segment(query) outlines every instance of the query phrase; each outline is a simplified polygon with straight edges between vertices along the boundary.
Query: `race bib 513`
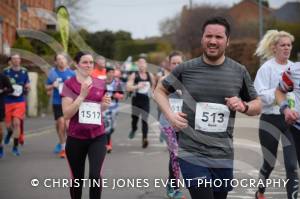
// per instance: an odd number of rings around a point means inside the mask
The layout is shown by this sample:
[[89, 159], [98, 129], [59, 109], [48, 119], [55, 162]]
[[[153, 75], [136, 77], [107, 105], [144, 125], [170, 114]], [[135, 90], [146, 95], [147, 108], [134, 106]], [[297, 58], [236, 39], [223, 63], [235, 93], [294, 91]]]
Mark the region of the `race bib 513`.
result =
[[222, 132], [226, 131], [230, 114], [228, 107], [222, 104], [212, 103], [207, 103], [201, 102], [196, 104], [195, 125], [195, 129], [207, 132]]

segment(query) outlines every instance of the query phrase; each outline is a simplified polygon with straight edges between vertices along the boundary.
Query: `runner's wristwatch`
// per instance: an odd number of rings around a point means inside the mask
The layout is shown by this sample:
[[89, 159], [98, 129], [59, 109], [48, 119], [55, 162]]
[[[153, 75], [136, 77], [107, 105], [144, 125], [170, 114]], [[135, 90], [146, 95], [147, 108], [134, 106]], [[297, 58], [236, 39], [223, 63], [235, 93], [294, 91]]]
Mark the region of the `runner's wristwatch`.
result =
[[242, 101], [243, 105], [244, 105], [245, 109], [242, 113], [246, 113], [249, 109], [249, 105], [244, 101]]
[[287, 100], [286, 100], [282, 102], [281, 101], [280, 108], [280, 113], [283, 114], [284, 114], [284, 110], [287, 108], [289, 108], [289, 105]]

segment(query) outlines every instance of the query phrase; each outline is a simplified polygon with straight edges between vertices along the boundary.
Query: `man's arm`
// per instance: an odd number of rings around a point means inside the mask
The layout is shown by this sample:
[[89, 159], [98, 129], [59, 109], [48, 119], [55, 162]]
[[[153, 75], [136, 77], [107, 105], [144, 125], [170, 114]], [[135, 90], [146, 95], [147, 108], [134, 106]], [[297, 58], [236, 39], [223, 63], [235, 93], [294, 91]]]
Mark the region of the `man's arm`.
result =
[[3, 76], [4, 90], [3, 94], [7, 95], [12, 93], [14, 90], [10, 81], [8, 77], [4, 75]]
[[261, 99], [258, 97], [248, 102], [245, 102], [240, 99], [241, 98], [235, 97], [231, 97], [229, 98], [225, 98], [226, 104], [232, 111], [237, 111], [245, 114], [249, 116], [253, 116], [258, 115], [260, 114], [262, 107]]
[[241, 99], [239, 105], [242, 105], [235, 111], [238, 111], [245, 114], [249, 116], [253, 116], [258, 115], [261, 113], [262, 107], [262, 102], [260, 98], [261, 97], [258, 97], [257, 93], [254, 87], [253, 82], [251, 79], [249, 72], [244, 67], [243, 76], [243, 83], [242, 88], [240, 92], [240, 95]]
[[186, 115], [186, 114], [181, 112], [175, 113], [172, 111], [169, 102], [168, 97], [169, 93], [164, 87], [162, 84], [162, 81], [159, 81], [154, 91], [154, 95], [153, 97], [157, 104], [159, 105], [160, 109], [165, 116], [166, 118], [171, 124], [174, 128], [178, 129], [182, 129], [187, 127], [188, 125], [188, 121], [185, 119]]
[[244, 113], [249, 116], [253, 116], [258, 115], [261, 113], [262, 107], [262, 103], [260, 98], [258, 96], [256, 99], [250, 101], [250, 102], [246, 103], [247, 106], [248, 104], [248, 110], [245, 112]]
[[31, 88], [29, 76], [28, 72], [26, 70], [26, 78], [24, 86], [26, 92], [29, 92]]

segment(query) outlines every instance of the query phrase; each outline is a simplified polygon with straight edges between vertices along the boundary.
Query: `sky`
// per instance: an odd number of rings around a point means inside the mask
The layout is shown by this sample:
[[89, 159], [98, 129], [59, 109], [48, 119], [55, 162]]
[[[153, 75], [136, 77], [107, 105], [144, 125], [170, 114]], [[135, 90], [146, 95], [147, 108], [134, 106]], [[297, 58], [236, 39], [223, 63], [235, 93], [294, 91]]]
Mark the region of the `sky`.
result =
[[[202, 3], [221, 6], [231, 6], [235, 3], [241, 2], [240, 0], [90, 0], [88, 1], [84, 1], [84, 9], [82, 9], [82, 19], [80, 24], [89, 31], [93, 32], [98, 31], [109, 30], [114, 31], [123, 30], [131, 32], [133, 38], [135, 39], [161, 35], [160, 34], [159, 27], [160, 22], [167, 18], [171, 18], [177, 14], [179, 14], [184, 5], [188, 5], [190, 1], [194, 4], [204, 4]], [[270, 7], [274, 8], [278, 8], [289, 0], [269, 0]], [[298, 0], [290, 0], [293, 1], [300, 1]]]

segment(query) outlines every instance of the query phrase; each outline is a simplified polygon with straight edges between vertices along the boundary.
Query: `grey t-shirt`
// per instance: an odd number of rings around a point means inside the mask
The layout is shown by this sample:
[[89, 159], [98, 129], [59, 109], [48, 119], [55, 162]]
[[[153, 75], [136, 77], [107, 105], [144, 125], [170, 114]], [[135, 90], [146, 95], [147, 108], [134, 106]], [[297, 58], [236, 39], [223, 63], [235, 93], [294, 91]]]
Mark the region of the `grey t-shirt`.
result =
[[210, 167], [231, 167], [233, 158], [233, 129], [235, 116], [235, 112], [230, 111], [230, 114], [226, 131], [222, 132], [208, 132], [197, 130], [195, 130], [195, 119], [196, 103], [200, 102], [215, 103], [225, 105], [225, 98], [228, 97], [238, 96], [245, 101], [250, 101], [256, 98], [257, 94], [253, 86], [253, 83], [248, 72], [244, 66], [227, 57], [225, 59], [224, 63], [220, 65], [209, 65], [203, 62], [202, 56], [180, 64], [164, 79], [162, 83], [165, 88], [171, 93], [178, 89], [182, 90], [182, 98], [184, 101], [182, 111], [187, 114], [187, 116], [189, 127], [182, 130], [179, 134], [179, 157], [189, 161], [195, 161], [194, 157], [198, 157], [198, 160], [201, 159], [200, 163]]

